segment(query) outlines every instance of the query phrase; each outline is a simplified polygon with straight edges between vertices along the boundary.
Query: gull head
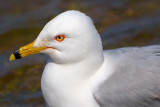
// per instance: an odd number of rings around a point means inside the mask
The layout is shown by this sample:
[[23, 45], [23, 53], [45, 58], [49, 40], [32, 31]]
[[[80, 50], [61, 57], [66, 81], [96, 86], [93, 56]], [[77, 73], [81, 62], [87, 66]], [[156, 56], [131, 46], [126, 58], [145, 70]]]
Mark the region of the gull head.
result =
[[13, 60], [22, 58], [33, 54], [42, 53], [47, 54], [54, 63], [74, 63], [82, 60], [87, 58], [91, 56], [97, 56], [97, 55], [101, 56], [102, 52], [102, 46], [100, 37], [90, 17], [81, 12], [73, 10], [69, 11], [67, 11], [63, 13], [62, 13], [54, 18], [46, 24], [38, 36], [35, 41], [27, 45], [22, 47], [11, 55], [10, 60]]

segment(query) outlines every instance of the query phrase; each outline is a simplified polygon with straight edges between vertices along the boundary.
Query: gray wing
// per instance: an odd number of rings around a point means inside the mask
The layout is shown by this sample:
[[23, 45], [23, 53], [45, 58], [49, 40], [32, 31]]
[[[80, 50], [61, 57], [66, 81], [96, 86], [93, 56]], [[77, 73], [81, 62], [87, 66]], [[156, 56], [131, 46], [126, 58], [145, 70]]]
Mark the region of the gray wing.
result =
[[122, 48], [114, 50], [109, 51], [105, 51], [105, 54], [107, 54], [114, 58], [118, 59], [118, 62], [116, 59], [114, 67], [115, 66], [116, 67], [115, 71], [109, 78], [99, 85], [94, 92], [94, 96], [97, 101], [100, 105], [102, 107], [160, 107], [160, 46], [147, 46], [149, 47], [131, 48]]

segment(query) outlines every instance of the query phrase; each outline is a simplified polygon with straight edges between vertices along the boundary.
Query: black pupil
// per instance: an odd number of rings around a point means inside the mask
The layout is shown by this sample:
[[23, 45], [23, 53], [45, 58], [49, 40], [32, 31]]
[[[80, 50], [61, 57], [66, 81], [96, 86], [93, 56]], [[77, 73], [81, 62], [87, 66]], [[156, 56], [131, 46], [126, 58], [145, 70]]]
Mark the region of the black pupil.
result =
[[61, 39], [63, 37], [59, 36], [58, 35], [58, 39]]

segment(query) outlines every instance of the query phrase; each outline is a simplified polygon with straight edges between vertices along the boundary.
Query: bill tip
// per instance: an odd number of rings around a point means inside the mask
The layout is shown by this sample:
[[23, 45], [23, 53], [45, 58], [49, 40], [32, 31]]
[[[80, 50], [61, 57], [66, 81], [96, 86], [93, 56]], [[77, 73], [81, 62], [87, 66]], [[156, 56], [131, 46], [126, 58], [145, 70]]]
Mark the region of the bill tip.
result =
[[12, 53], [9, 59], [9, 61], [11, 61], [15, 60], [15, 55]]

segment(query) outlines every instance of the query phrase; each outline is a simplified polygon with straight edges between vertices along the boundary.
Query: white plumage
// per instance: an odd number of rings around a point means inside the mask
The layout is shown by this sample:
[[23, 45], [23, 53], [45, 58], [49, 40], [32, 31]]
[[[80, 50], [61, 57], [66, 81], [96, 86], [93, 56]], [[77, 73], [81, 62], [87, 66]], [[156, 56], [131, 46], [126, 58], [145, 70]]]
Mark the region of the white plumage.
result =
[[[154, 46], [139, 48], [125, 48], [114, 50], [103, 51], [101, 40], [99, 35], [91, 19], [83, 13], [76, 11], [68, 11], [59, 15], [49, 22], [45, 26], [37, 38], [35, 42], [34, 47], [52, 47], [56, 49], [49, 48], [41, 52], [48, 55], [50, 59], [46, 65], [42, 77], [41, 84], [43, 95], [48, 106], [51, 107], [116, 107], [156, 107], [156, 103], [159, 105], [160, 92], [159, 93], [160, 87], [160, 58], [159, 54], [160, 50], [160, 46]], [[57, 35], [65, 35], [66, 37], [63, 42], [58, 42], [53, 39]], [[155, 106], [151, 106], [155, 103], [156, 102]]]

